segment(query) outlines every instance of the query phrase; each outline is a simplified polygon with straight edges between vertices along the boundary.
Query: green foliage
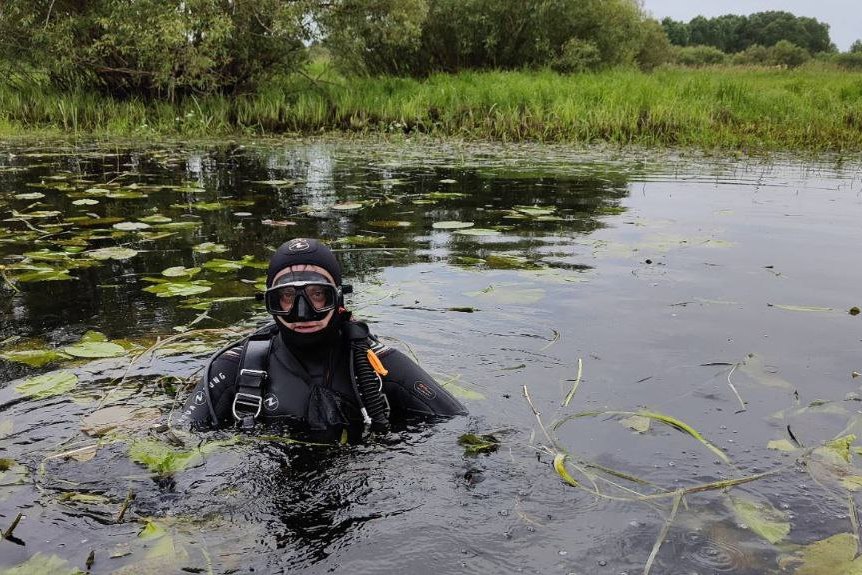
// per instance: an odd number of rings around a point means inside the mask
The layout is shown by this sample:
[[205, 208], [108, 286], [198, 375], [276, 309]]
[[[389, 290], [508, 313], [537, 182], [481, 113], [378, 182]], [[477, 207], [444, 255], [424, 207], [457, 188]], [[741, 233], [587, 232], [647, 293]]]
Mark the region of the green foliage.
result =
[[801, 65], [811, 58], [806, 50], [786, 40], [782, 40], [773, 45], [769, 50], [769, 59], [772, 64], [794, 68]]
[[856, 40], [851, 46], [849, 50], [850, 53], [862, 53], [862, 40]]
[[97, 88], [116, 96], [137, 97], [169, 97], [218, 92], [234, 92], [252, 87], [267, 73], [295, 69], [304, 54], [302, 40], [308, 36], [304, 20], [307, 6], [302, 2], [280, 2], [276, 0], [257, 0], [253, 2], [226, 2], [219, 0], [188, 0], [178, 3], [155, 0], [95, 0], [87, 3], [74, 0], [7, 0], [0, 11], [0, 59], [14, 64], [17, 69], [38, 69], [51, 84], [65, 90]]
[[543, 0], [532, 2], [520, 0], [348, 0], [321, 14], [320, 22], [326, 45], [342, 70], [353, 73], [412, 75], [424, 76], [436, 71], [452, 71], [487, 68], [510, 69], [558, 64], [561, 69], [580, 69], [593, 66], [594, 50], [598, 51], [598, 62], [604, 66], [631, 63], [641, 46], [644, 17], [639, 5], [633, 0]]
[[836, 64], [841, 68], [847, 70], [858, 71], [862, 70], [862, 52], [852, 52], [840, 54], [835, 57]]
[[597, 68], [601, 61], [601, 55], [597, 46], [592, 42], [575, 38], [570, 38], [563, 46], [561, 54], [554, 60], [551, 66], [554, 70], [564, 73], [572, 73], [583, 72]]
[[726, 54], [720, 50], [711, 46], [697, 45], [699, 46], [677, 47], [674, 51], [674, 59], [676, 63], [686, 66], [698, 67], [712, 65], [724, 64], [727, 58]]
[[770, 53], [769, 49], [758, 44], [753, 44], [744, 50], [733, 55], [732, 59], [732, 63], [736, 65], [768, 65], [770, 58]]
[[661, 24], [654, 20], [646, 20], [644, 23], [643, 36], [641, 47], [635, 58], [638, 65], [642, 70], [651, 70], [672, 60], [673, 55], [671, 43]]
[[781, 11], [767, 11], [744, 16], [730, 14], [712, 18], [699, 16], [686, 23], [666, 18], [662, 21], [662, 25], [672, 44], [679, 46], [705, 45], [714, 47], [726, 53], [735, 53], [742, 52], [754, 45], [770, 47], [783, 40], [801, 47], [810, 53], [827, 52], [835, 50], [830, 39], [828, 25], [812, 18], [798, 17], [790, 13]]

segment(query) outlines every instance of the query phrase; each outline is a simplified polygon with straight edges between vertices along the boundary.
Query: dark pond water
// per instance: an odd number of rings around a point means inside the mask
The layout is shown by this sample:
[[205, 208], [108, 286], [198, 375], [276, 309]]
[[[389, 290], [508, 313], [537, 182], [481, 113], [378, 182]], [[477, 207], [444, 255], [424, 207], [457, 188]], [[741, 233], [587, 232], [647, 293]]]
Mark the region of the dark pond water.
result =
[[[351, 142], [338, 141], [148, 146], [6, 142], [0, 150], [0, 531], [24, 514], [9, 539], [0, 540], [0, 573], [64, 573], [89, 567], [92, 573], [323, 573], [642, 573], [648, 564], [653, 573], [820, 573], [856, 569], [855, 500], [862, 474], [855, 466], [862, 364], [862, 318], [850, 312], [862, 303], [862, 171], [835, 160], [735, 160], [626, 153], [600, 154], [554, 147]], [[322, 237], [335, 247], [356, 293], [349, 304], [385, 341], [410, 351], [470, 407], [471, 416], [371, 440], [363, 446], [305, 446], [279, 438], [172, 432], [165, 427], [210, 351], [266, 318], [253, 297], [269, 253], [295, 235]], [[471, 455], [458, 440], [466, 434], [491, 435], [495, 450]], [[724, 490], [697, 486], [741, 478], [753, 479]], [[576, 482], [573, 488], [555, 471], [554, 458]], [[524, 394], [525, 385], [549, 437], [543, 432]], [[692, 427], [688, 434], [668, 424], [678, 420]]]

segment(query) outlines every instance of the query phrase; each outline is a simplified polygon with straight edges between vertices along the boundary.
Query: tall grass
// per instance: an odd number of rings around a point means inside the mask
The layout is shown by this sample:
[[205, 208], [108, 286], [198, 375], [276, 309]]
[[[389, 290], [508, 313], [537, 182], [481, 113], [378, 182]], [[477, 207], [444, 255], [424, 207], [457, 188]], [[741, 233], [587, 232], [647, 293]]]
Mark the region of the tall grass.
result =
[[595, 74], [563, 75], [552, 72], [471, 72], [435, 75], [423, 80], [385, 77], [345, 78], [323, 69], [308, 74], [273, 79], [254, 94], [233, 97], [217, 96], [190, 99], [174, 104], [136, 100], [117, 100], [90, 92], [59, 94], [34, 84], [0, 85], [0, 134], [45, 129], [115, 136], [178, 136], [201, 137], [248, 134], [317, 133], [323, 131], [416, 133], [483, 139], [589, 142], [666, 146], [801, 150], [862, 150], [862, 74], [813, 67], [794, 71], [735, 67], [700, 69], [663, 69], [650, 74], [629, 70], [614, 70]]

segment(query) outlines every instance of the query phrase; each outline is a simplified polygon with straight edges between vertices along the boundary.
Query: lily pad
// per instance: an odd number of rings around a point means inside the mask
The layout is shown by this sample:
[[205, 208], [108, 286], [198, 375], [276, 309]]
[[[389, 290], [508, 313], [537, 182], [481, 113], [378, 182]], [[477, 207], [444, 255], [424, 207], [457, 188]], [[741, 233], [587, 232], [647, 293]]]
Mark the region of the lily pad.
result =
[[745, 524], [754, 532], [773, 544], [777, 543], [785, 538], [789, 534], [791, 527], [787, 513], [775, 508], [765, 501], [753, 501], [741, 496], [730, 496], [731, 506], [739, 522]]
[[45, 194], [38, 192], [30, 192], [28, 193], [20, 193], [13, 196], [14, 199], [23, 200], [38, 200], [44, 198]]
[[75, 345], [64, 347], [63, 352], [74, 357], [89, 358], [107, 358], [118, 357], [128, 354], [124, 348], [117, 344], [105, 341], [83, 341]]
[[77, 199], [72, 201], [71, 203], [76, 206], [91, 206], [96, 205], [100, 203], [98, 200], [90, 198], [83, 198]]
[[361, 246], [371, 246], [380, 244], [385, 242], [387, 238], [380, 236], [353, 235], [337, 239], [335, 243], [348, 245]]
[[62, 575], [76, 575], [82, 573], [79, 569], [71, 567], [66, 560], [62, 559], [55, 555], [47, 555], [37, 552], [27, 560], [13, 567], [0, 570], [0, 575], [28, 575], [41, 574]]
[[228, 260], [219, 258], [215, 258], [202, 264], [202, 267], [219, 273], [227, 273], [241, 269], [245, 266], [241, 261]]
[[501, 232], [497, 230], [486, 228], [474, 228], [460, 229], [456, 229], [453, 233], [460, 235], [473, 236], [497, 236], [501, 235]]
[[370, 226], [378, 228], [390, 229], [410, 227], [412, 223], [408, 221], [386, 220], [378, 220], [369, 222]]
[[194, 295], [210, 291], [212, 286], [211, 282], [204, 280], [192, 280], [194, 281], [176, 282], [165, 282], [144, 288], [143, 291], [151, 293], [163, 298], [168, 297], [181, 297]]
[[181, 277], [191, 277], [197, 274], [201, 271], [200, 267], [187, 268], [182, 266], [175, 266], [166, 269], [162, 271], [162, 275], [166, 277], [170, 277], [174, 278]]
[[205, 242], [192, 247], [193, 251], [199, 253], [223, 253], [229, 250], [228, 248], [222, 244], [215, 243], [211, 242]]
[[815, 542], [806, 546], [797, 553], [797, 558], [801, 565], [795, 570], [795, 575], [862, 575], [862, 557], [856, 557], [857, 549], [856, 537], [849, 533], [839, 533], [826, 539]]
[[330, 208], [337, 211], [350, 211], [362, 209], [364, 206], [364, 204], [360, 202], [346, 202], [342, 203], [335, 204]]
[[112, 228], [122, 231], [136, 231], [148, 229], [151, 227], [149, 224], [142, 222], [121, 222], [119, 223], [113, 224]]
[[65, 269], [60, 269], [48, 266], [39, 266], [34, 265], [30, 266], [20, 266], [15, 269], [23, 269], [25, 272], [14, 276], [16, 281], [28, 283], [30, 282], [53, 281], [63, 281], [75, 279], [69, 274], [69, 270]]
[[139, 221], [149, 224], [164, 224], [172, 222], [172, 219], [166, 216], [159, 214], [154, 214], [146, 217], [139, 218]]
[[42, 399], [69, 392], [77, 386], [78, 378], [74, 373], [64, 370], [58, 370], [34, 377], [26, 379], [15, 387], [15, 391], [25, 396], [36, 399]]
[[474, 228], [474, 222], [454, 221], [439, 221], [432, 224], [432, 229], [449, 230], [457, 230], [461, 229]]
[[60, 361], [71, 358], [70, 356], [53, 349], [23, 349], [21, 350], [12, 350], [0, 353], [0, 358], [8, 361], [20, 363], [36, 368]]
[[128, 190], [113, 190], [104, 195], [105, 197], [113, 199], [144, 199], [148, 196], [144, 193]]
[[202, 223], [198, 221], [185, 221], [181, 222], [172, 222], [161, 224], [155, 226], [159, 229], [166, 230], [180, 230], [193, 229], [198, 227], [202, 225]]
[[139, 252], [133, 249], [119, 246], [114, 246], [97, 249], [85, 253], [90, 257], [97, 260], [107, 260], [111, 259], [121, 261], [130, 259], [138, 254]]

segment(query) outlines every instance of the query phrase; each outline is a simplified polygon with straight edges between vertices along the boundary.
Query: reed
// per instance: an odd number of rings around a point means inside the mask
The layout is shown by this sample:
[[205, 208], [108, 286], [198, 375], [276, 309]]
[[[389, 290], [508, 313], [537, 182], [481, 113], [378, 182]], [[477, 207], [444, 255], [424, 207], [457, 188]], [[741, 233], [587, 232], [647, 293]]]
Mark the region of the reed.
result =
[[591, 74], [563, 75], [551, 71], [521, 72], [470, 72], [434, 75], [422, 80], [390, 77], [343, 77], [318, 64], [303, 74], [274, 78], [253, 94], [191, 98], [175, 103], [134, 99], [119, 100], [92, 92], [56, 93], [37, 81], [0, 83], [0, 134], [17, 134], [38, 131], [127, 137], [200, 137], [272, 134], [316, 134], [324, 132], [415, 134], [490, 140], [628, 144], [648, 146], [801, 151], [862, 151], [862, 74], [812, 66], [795, 70], [732, 67], [701, 69], [665, 68], [649, 74], [623, 69]]

